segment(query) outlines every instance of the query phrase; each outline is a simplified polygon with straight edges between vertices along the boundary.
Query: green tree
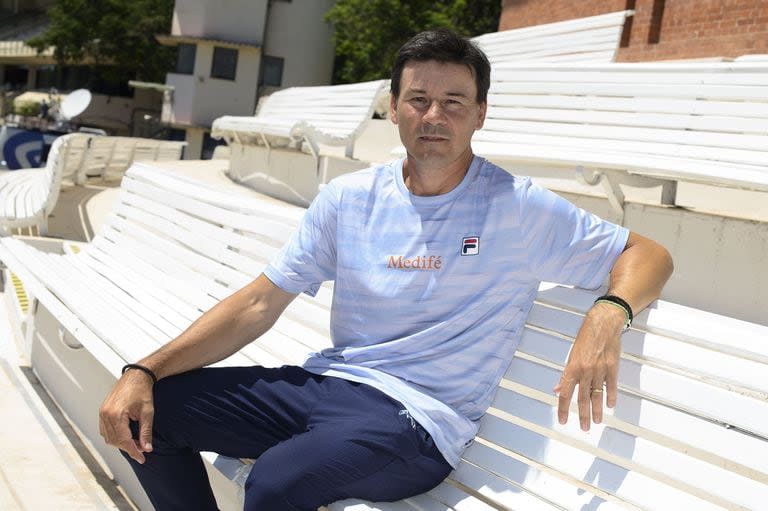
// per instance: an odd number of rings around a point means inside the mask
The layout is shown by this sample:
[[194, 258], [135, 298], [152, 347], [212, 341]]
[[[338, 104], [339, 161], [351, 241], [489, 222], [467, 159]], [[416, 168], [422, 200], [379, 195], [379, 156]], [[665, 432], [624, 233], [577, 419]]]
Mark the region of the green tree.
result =
[[26, 43], [40, 51], [51, 46], [55, 47], [55, 57], [59, 64], [75, 64], [85, 62], [99, 67], [101, 76], [108, 81], [116, 83], [131, 76], [148, 81], [164, 81], [165, 73], [172, 68], [175, 56], [175, 49], [161, 46], [155, 39], [155, 34], [169, 33], [174, 5], [174, 0], [58, 0], [48, 11], [51, 23], [47, 31]]
[[465, 36], [470, 37], [498, 30], [501, 0], [338, 0], [326, 15], [326, 20], [334, 24], [336, 48], [336, 62], [333, 80], [337, 83], [351, 83], [388, 77], [389, 72], [397, 51], [408, 39], [422, 30], [447, 27]]

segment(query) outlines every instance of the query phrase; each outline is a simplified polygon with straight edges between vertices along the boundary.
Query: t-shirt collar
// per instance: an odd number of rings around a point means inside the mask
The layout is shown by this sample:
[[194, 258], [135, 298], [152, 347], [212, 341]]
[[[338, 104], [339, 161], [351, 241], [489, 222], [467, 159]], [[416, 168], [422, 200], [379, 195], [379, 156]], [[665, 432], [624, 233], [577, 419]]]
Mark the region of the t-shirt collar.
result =
[[455, 199], [467, 188], [474, 179], [482, 163], [482, 159], [474, 154], [473, 158], [467, 171], [461, 182], [457, 186], [447, 193], [433, 196], [421, 196], [412, 194], [405, 184], [403, 177], [403, 166], [405, 157], [395, 161], [393, 166], [394, 178], [398, 188], [402, 195], [407, 201], [416, 206], [433, 207], [440, 206]]

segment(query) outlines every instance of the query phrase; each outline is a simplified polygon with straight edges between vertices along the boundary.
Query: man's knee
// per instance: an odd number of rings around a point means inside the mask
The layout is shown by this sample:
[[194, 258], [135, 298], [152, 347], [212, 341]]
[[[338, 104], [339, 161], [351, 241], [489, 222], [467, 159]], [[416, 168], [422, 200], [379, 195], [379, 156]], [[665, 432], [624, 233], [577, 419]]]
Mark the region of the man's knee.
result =
[[289, 493], [290, 489], [288, 484], [283, 480], [276, 477], [257, 477], [252, 473], [246, 482], [245, 487], [245, 496], [244, 511], [284, 510], [289, 511], [315, 511], [318, 507], [301, 507], [291, 501]]

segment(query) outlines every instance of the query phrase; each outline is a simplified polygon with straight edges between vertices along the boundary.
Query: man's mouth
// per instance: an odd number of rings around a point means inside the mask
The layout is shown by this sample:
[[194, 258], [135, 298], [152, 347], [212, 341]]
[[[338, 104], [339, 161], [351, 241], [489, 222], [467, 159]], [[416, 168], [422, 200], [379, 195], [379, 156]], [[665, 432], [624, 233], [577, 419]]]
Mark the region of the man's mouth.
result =
[[431, 142], [436, 142], [447, 141], [448, 139], [444, 137], [436, 136], [428, 136], [424, 135], [426, 136], [420, 136], [419, 139], [424, 141]]

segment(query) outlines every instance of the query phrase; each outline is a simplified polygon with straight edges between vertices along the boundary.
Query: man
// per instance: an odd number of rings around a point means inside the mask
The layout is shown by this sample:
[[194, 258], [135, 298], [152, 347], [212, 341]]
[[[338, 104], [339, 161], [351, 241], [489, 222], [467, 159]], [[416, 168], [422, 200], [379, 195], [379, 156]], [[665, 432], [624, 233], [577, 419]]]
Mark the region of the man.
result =
[[[473, 132], [483, 126], [491, 69], [485, 56], [474, 45], [445, 29], [419, 34], [401, 48], [392, 73], [391, 115], [407, 151], [407, 158], [337, 178], [322, 190], [307, 212], [298, 231], [260, 277], [210, 310], [174, 341], [126, 370], [101, 408], [101, 432], [107, 442], [124, 450], [156, 509], [216, 509], [198, 450], [257, 459], [244, 488], [246, 510], [311, 510], [337, 500], [354, 497], [377, 501], [396, 500], [431, 489], [456, 467], [513, 356], [540, 281], [544, 280], [595, 288], [610, 274], [609, 296], [597, 302], [586, 315], [559, 385], [559, 421], [565, 424], [572, 396], [576, 391], [582, 429], [602, 419], [604, 385], [609, 407], [615, 404], [621, 332], [636, 313], [658, 297], [673, 268], [668, 253], [656, 243], [600, 219], [472, 154], [470, 140]], [[335, 280], [331, 328], [334, 346], [310, 356], [302, 367], [200, 368], [225, 358], [268, 330], [299, 292], [314, 293], [325, 280]]]

